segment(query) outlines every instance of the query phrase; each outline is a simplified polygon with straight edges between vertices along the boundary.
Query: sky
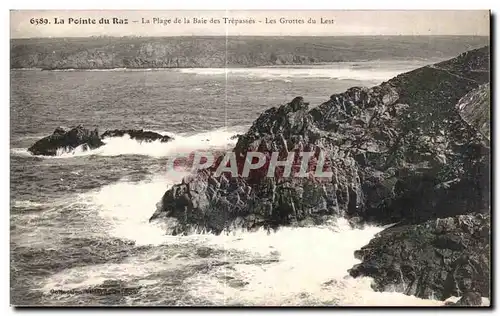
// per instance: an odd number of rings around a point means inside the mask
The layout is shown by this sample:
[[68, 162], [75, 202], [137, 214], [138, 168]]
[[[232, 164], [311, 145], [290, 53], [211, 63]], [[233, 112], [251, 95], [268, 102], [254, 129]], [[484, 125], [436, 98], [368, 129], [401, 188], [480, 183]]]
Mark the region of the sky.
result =
[[[356, 11], [303, 11], [205, 11], [110, 11], [50, 11], [12, 10], [10, 16], [10, 38], [53, 37], [121, 36], [147, 36], [228, 35], [293, 36], [391, 35], [470, 35], [489, 36], [489, 10], [459, 11], [410, 11], [382, 11], [378, 10]], [[242, 19], [254, 19], [254, 24], [225, 24], [222, 17]], [[221, 23], [193, 23], [195, 17], [199, 20], [205, 19], [209, 22], [213, 19], [220, 20]], [[112, 24], [112, 18], [128, 19], [128, 24]], [[80, 20], [95, 19], [96, 24], [75, 24]], [[181, 21], [188, 19], [191, 23], [173, 23], [176, 17]], [[111, 24], [99, 24], [100, 19], [109, 19]], [[36, 20], [43, 22], [45, 18], [50, 24], [36, 24]], [[61, 21], [65, 24], [56, 24], [55, 18]], [[306, 23], [313, 18], [317, 23]], [[284, 18], [286, 23], [280, 23], [280, 18]], [[276, 20], [276, 23], [266, 23], [266, 21]], [[322, 24], [321, 20], [327, 20], [331, 22]], [[304, 24], [298, 24], [296, 20], [302, 20]], [[142, 24], [143, 20], [151, 22]], [[163, 23], [171, 19], [170, 23]]]

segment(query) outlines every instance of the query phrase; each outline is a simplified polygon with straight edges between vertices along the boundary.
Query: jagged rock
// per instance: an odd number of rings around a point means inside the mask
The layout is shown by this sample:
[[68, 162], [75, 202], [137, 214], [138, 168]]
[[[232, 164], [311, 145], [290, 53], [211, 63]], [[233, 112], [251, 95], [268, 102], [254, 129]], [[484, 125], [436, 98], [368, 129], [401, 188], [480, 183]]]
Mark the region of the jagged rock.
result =
[[[373, 278], [372, 288], [377, 291], [386, 291], [395, 290], [399, 292], [424, 298], [436, 298], [442, 300], [452, 296], [462, 296], [461, 303], [474, 304], [481, 304], [481, 296], [490, 297], [490, 216], [485, 214], [470, 214], [430, 220], [416, 225], [397, 225], [381, 232], [365, 246], [355, 252], [355, 257], [363, 262], [352, 268], [349, 272], [352, 277], [367, 276]], [[471, 296], [470, 291], [479, 293]]]
[[[463, 96], [489, 80], [489, 46], [465, 53], [451, 60], [405, 73], [372, 88], [354, 87], [343, 93], [332, 95], [328, 101], [310, 110], [301, 96], [284, 105], [268, 109], [257, 119], [246, 133], [240, 136], [233, 151], [237, 159], [238, 175], [215, 176], [214, 172], [222, 162], [222, 157], [210, 168], [200, 171], [166, 192], [151, 219], [174, 218], [176, 223], [171, 229], [173, 233], [185, 233], [193, 229], [209, 230], [218, 233], [235, 227], [253, 229], [260, 226], [275, 227], [306, 222], [324, 223], [337, 216], [357, 217], [356, 223], [372, 222], [385, 224], [399, 222], [410, 224], [420, 223], [430, 219], [474, 212], [489, 212], [489, 141], [463, 120], [456, 105]], [[293, 173], [300, 169], [300, 152], [313, 152], [314, 156], [307, 167], [308, 177], [283, 177], [283, 170], [277, 170], [272, 178], [267, 177], [271, 152], [279, 152], [279, 160], [285, 160], [288, 154], [294, 153]], [[242, 171], [247, 153], [257, 151], [268, 157], [265, 165], [243, 177]], [[325, 169], [334, 173], [330, 179], [313, 176], [320, 153], [325, 154], [327, 163]]]
[[463, 119], [469, 124], [471, 125], [489, 140], [490, 138], [490, 108], [491, 104], [490, 101], [490, 83], [487, 83], [480, 86], [467, 94], [458, 102], [457, 106]]
[[300, 96], [295, 98], [290, 102], [290, 107], [293, 112], [303, 109], [307, 110], [308, 108], [309, 103], [304, 101], [303, 97]]
[[99, 136], [98, 130], [96, 129], [92, 131], [85, 128], [80, 125], [71, 129], [67, 129], [60, 127], [56, 128], [52, 135], [46, 137], [36, 142], [28, 149], [32, 154], [37, 155], [55, 156], [59, 150], [70, 151], [80, 146], [83, 146], [83, 150], [88, 150], [97, 148], [104, 145]]
[[131, 139], [134, 139], [139, 141], [150, 142], [159, 140], [161, 142], [167, 142], [173, 139], [171, 137], [150, 131], [138, 130], [115, 130], [108, 130], [102, 134], [101, 138], [112, 137], [121, 137], [125, 135], [129, 135]]

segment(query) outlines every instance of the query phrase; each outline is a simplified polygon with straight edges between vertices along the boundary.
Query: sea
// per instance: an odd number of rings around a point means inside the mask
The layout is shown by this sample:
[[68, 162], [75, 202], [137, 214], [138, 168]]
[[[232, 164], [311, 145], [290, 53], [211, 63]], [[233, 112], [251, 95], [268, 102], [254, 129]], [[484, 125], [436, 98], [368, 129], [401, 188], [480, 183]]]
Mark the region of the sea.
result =
[[[10, 141], [10, 296], [13, 305], [135, 306], [440, 306], [445, 302], [404, 295], [394, 290], [376, 292], [371, 289], [371, 278], [351, 278], [347, 270], [359, 262], [353, 252], [366, 244], [384, 227], [370, 226], [354, 229], [341, 217], [332, 225], [301, 228], [284, 227], [273, 233], [264, 230], [254, 232], [234, 231], [219, 235], [197, 233], [186, 236], [169, 236], [158, 224], [150, 223], [149, 219], [165, 191], [188, 174], [168, 173], [166, 165], [169, 158], [199, 150], [228, 150], [235, 144], [234, 135], [244, 133], [261, 113], [271, 107], [287, 103], [297, 96], [301, 96], [314, 107], [353, 86], [374, 86], [401, 73], [441, 60], [431, 58], [423, 60], [381, 60], [339, 63], [311, 66], [213, 69], [135, 69], [42, 71], [37, 69], [11, 70]], [[55, 157], [32, 156], [26, 149], [36, 141], [51, 134], [57, 126], [72, 127], [80, 124], [88, 128], [99, 128], [100, 133], [110, 129], [144, 129], [175, 137], [169, 143], [141, 143], [126, 137], [105, 138], [105, 145], [95, 150], [60, 151]]]

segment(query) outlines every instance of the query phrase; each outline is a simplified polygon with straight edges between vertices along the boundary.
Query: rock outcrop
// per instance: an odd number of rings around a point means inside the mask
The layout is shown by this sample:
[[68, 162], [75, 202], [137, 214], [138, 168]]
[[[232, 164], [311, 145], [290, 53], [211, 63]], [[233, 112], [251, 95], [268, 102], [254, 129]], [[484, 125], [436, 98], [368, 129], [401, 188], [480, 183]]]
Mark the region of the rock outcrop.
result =
[[[369, 276], [374, 278], [374, 290], [395, 290], [420, 297], [444, 299], [451, 296], [463, 296], [460, 304], [478, 305], [477, 295], [489, 297], [490, 265], [490, 163], [489, 132], [485, 117], [489, 116], [488, 88], [489, 74], [489, 47], [466, 52], [454, 59], [405, 73], [372, 88], [354, 87], [341, 94], [332, 95], [328, 101], [311, 109], [301, 96], [287, 104], [265, 111], [244, 135], [240, 135], [233, 152], [237, 166], [237, 174], [226, 173], [216, 175], [217, 168], [228, 165], [227, 155], [218, 159], [211, 167], [198, 171], [166, 192], [150, 220], [166, 220], [171, 234], [187, 233], [192, 230], [207, 230], [217, 233], [236, 228], [253, 229], [260, 227], [276, 228], [282, 225], [307, 225], [322, 224], [337, 216], [349, 217], [352, 223], [396, 224], [377, 235], [370, 243], [354, 254], [363, 262], [349, 270], [352, 277]], [[269, 178], [269, 157], [277, 151], [282, 161], [291, 156], [292, 176], [301, 168], [300, 153], [310, 152], [314, 155], [306, 168], [306, 177], [285, 177], [283, 168], [271, 172]], [[262, 153], [268, 159], [263, 166], [244, 175], [242, 171], [246, 159], [254, 152]], [[318, 161], [323, 156], [326, 162], [323, 171], [333, 172], [327, 177], [317, 177]]]
[[467, 94], [458, 102], [457, 106], [463, 119], [481, 133], [485, 137], [489, 140], [490, 138], [490, 105], [491, 107], [490, 99], [490, 83], [482, 85], [476, 89]]
[[136, 140], [140, 142], [151, 142], [155, 141], [166, 142], [170, 141], [173, 138], [171, 137], [150, 131], [138, 130], [121, 130], [115, 129], [117, 130], [109, 130], [105, 132], [101, 135], [101, 138], [112, 137], [122, 137], [125, 135], [129, 135], [130, 138]]
[[56, 128], [52, 135], [46, 137], [36, 142], [28, 149], [32, 154], [37, 155], [55, 156], [60, 151], [68, 152], [82, 145], [83, 150], [88, 150], [98, 148], [104, 144], [99, 136], [98, 129], [90, 130], [79, 125], [71, 129], [67, 129], [60, 127]]
[[[434, 298], [442, 300], [452, 296], [462, 296], [461, 304], [481, 305], [481, 296], [490, 297], [490, 216], [486, 214], [468, 214], [430, 220], [418, 225], [399, 225], [386, 229], [379, 234], [360, 250], [355, 252], [355, 256], [363, 262], [352, 268], [349, 272], [352, 277], [365, 276], [373, 277], [374, 282], [371, 286], [377, 291], [395, 291], [426, 298]], [[473, 298], [470, 292], [478, 293]]]
[[[351, 276], [370, 276], [374, 279], [373, 288], [380, 291], [391, 289], [420, 297], [444, 299], [451, 296], [463, 296], [454, 306], [479, 306], [483, 303], [481, 297], [490, 297], [490, 184], [489, 130], [490, 110], [490, 98], [489, 83], [481, 85], [464, 95], [455, 106], [461, 118], [470, 128], [469, 137], [464, 137], [464, 133], [457, 133], [459, 126], [464, 130], [463, 124], [457, 125], [457, 129], [447, 129], [453, 133], [455, 155], [446, 160], [449, 164], [441, 166], [437, 177], [441, 182], [431, 187], [432, 193], [423, 195], [418, 191], [413, 191], [414, 198], [406, 206], [411, 209], [416, 205], [421, 208], [414, 209], [417, 213], [434, 208], [432, 219], [422, 224], [404, 225], [409, 222], [406, 218], [399, 224], [382, 232], [354, 255], [363, 262], [350, 270]], [[475, 63], [476, 73], [486, 73], [483, 67], [487, 64]], [[469, 213], [474, 211], [483, 213], [445, 217], [448, 215]], [[415, 204], [417, 198], [428, 200], [423, 203]], [[455, 67], [459, 67], [459, 62], [448, 62]], [[479, 135], [473, 136], [472, 130]], [[465, 57], [471, 57], [469, 52]]]
[[[345, 216], [359, 222], [418, 224], [431, 219], [475, 212], [489, 212], [489, 140], [462, 119], [457, 104], [460, 99], [489, 80], [489, 47], [466, 52], [454, 59], [405, 73], [372, 88], [354, 87], [341, 94], [332, 95], [328, 101], [312, 109], [300, 96], [287, 104], [265, 111], [253, 124], [247, 133], [240, 136], [234, 150], [238, 167], [238, 175], [223, 174], [217, 177], [214, 172], [220, 163], [228, 163], [219, 158], [212, 167], [198, 172], [166, 192], [150, 220], [168, 218], [171, 233], [185, 233], [193, 229], [213, 231], [217, 233], [237, 227], [252, 229], [261, 226], [273, 228], [283, 225], [303, 225], [324, 223], [336, 216]], [[243, 177], [242, 168], [248, 152], [261, 152], [269, 158], [272, 152], [280, 152], [279, 160], [285, 160], [291, 152], [294, 156], [292, 168], [295, 172], [300, 164], [300, 152], [315, 152], [307, 170], [308, 177], [282, 177], [282, 170], [278, 170], [273, 177], [266, 177], [269, 163]], [[334, 173], [330, 178], [316, 177], [313, 173], [321, 154], [325, 155], [326, 165], [325, 170]]]
[[104, 132], [100, 137], [97, 129], [91, 131], [79, 125], [78, 126], [70, 129], [66, 129], [61, 127], [56, 128], [52, 135], [46, 137], [38, 141], [28, 149], [32, 154], [37, 155], [54, 156], [58, 154], [58, 153], [69, 152], [81, 146], [82, 150], [84, 151], [98, 148], [104, 145], [103, 139], [110, 137], [121, 137], [125, 135], [129, 135], [131, 139], [137, 140], [139, 142], [152, 142], [154, 141], [167, 142], [173, 139], [172, 137], [162, 135], [154, 132], [141, 130], [111, 130]]

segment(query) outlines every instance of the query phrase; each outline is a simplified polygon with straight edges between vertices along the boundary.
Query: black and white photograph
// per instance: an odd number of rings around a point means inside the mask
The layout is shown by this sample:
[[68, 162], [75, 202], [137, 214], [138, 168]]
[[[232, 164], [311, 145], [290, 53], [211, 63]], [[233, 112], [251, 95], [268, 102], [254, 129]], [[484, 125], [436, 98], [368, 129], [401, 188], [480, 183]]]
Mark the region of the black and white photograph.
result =
[[463, 308], [492, 307], [490, 122], [491, 98], [490, 10], [232, 10], [10, 10], [10, 305], [16, 307], [90, 306], [179, 307], [422, 307]]

